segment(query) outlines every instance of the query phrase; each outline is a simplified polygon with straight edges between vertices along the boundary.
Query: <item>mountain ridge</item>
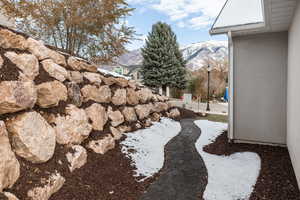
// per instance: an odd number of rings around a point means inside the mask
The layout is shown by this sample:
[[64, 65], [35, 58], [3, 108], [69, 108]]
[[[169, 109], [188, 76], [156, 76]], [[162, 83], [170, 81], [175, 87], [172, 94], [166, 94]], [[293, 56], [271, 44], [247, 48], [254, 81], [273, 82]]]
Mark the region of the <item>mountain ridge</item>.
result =
[[[186, 65], [189, 70], [194, 71], [200, 69], [205, 66], [206, 66], [206, 60], [207, 58], [212, 59], [215, 61], [220, 61], [228, 58], [228, 50], [227, 41], [218, 41], [210, 40], [212, 41], [207, 41], [195, 43], [187, 45], [180, 47], [180, 49], [182, 53], [184, 58], [187, 62], [187, 65]], [[141, 49], [137, 49], [124, 54], [116, 59], [116, 63], [120, 64], [124, 66], [129, 66], [134, 65], [138, 65], [142, 64], [143, 59], [141, 53]]]

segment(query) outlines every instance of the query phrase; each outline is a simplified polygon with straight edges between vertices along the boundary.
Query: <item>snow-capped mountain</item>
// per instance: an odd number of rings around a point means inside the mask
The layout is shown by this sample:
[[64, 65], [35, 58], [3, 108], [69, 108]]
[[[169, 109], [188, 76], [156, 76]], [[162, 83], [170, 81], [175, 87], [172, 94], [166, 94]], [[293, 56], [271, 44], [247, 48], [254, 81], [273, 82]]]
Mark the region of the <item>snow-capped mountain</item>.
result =
[[140, 65], [142, 63], [143, 59], [143, 58], [141, 54], [141, 49], [136, 49], [138, 50], [134, 50], [124, 54], [117, 59], [117, 63], [128, 66], [133, 65]]
[[[211, 59], [218, 61], [219, 60], [223, 60], [228, 57], [228, 52], [227, 41], [208, 41], [206, 42], [201, 42], [188, 45], [181, 47], [181, 50], [185, 60], [187, 60], [187, 68], [193, 71], [201, 68], [205, 66], [206, 66], [205, 62], [208, 58]], [[141, 64], [143, 59], [141, 53], [141, 51], [142, 50], [138, 49], [127, 53], [123, 55], [117, 59], [117, 63], [127, 66], [134, 65], [139, 65]]]
[[182, 47], [181, 50], [184, 57], [187, 62], [187, 68], [193, 71], [201, 68], [207, 65], [206, 62], [207, 59], [211, 59], [215, 61], [220, 61], [225, 59], [228, 55], [228, 45], [227, 41], [207, 41], [209, 42], [204, 42], [196, 43]]

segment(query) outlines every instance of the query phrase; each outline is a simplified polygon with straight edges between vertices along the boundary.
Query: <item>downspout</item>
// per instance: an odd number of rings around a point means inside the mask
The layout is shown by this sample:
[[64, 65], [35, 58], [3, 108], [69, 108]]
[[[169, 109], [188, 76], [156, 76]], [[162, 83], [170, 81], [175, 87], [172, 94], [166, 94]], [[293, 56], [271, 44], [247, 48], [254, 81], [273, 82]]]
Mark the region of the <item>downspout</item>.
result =
[[234, 95], [234, 69], [234, 57], [233, 46], [232, 33], [230, 30], [228, 33], [229, 57], [229, 112], [228, 110], [229, 117], [228, 136], [229, 142], [232, 142], [234, 139]]

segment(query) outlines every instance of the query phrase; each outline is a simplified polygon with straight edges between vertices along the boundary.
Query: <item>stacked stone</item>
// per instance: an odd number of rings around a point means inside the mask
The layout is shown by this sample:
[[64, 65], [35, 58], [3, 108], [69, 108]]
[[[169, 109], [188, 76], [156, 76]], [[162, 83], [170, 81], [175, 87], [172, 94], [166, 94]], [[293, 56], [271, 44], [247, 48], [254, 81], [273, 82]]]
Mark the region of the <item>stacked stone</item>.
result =
[[[177, 117], [181, 114], [176, 108], [172, 108], [168, 102], [168, 98], [155, 94], [149, 89], [124, 78], [110, 76], [99, 73], [96, 66], [84, 60], [61, 52], [55, 51], [47, 47], [41, 42], [8, 29], [0, 28], [0, 121], [0, 169], [0, 193], [3, 189], [12, 187], [20, 175], [20, 166], [15, 154], [35, 164], [44, 163], [50, 160], [53, 156], [56, 144], [66, 145], [72, 148], [73, 152], [66, 155], [71, 171], [81, 167], [87, 162], [87, 150], [81, 145], [93, 131], [106, 134], [101, 139], [89, 141], [86, 147], [91, 149], [96, 153], [104, 154], [115, 146], [115, 142], [121, 138], [124, 133], [151, 125], [152, 121], [159, 121], [162, 116], [167, 116], [173, 118]], [[65, 180], [58, 172], [49, 177], [48, 183], [43, 187], [34, 188], [27, 193], [31, 199], [46, 200], [64, 184]], [[17, 199], [14, 195], [6, 192], [4, 195], [11, 199]], [[108, 133], [103, 133], [108, 126]]]

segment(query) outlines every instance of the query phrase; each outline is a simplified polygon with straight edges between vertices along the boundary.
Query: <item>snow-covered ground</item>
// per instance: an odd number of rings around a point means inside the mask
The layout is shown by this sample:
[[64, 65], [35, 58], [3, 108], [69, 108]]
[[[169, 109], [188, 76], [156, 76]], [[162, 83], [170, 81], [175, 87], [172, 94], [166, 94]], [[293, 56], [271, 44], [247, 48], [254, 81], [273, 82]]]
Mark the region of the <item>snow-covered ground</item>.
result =
[[131, 78], [131, 77], [124, 76], [119, 74], [115, 72], [109, 71], [104, 69], [98, 68], [98, 71], [105, 75], [111, 75], [111, 76], [124, 78], [128, 80], [132, 79]]
[[149, 128], [126, 134], [127, 138], [122, 143], [122, 152], [131, 158], [135, 167], [137, 168], [135, 172], [137, 177], [146, 177], [141, 180], [142, 181], [152, 176], [156, 173], [163, 167], [164, 161], [164, 148], [167, 143], [181, 131], [180, 123], [170, 119], [166, 118], [162, 118], [161, 122], [154, 123], [154, 125]]
[[248, 152], [242, 153], [236, 153], [230, 156], [219, 156], [210, 154], [203, 151], [203, 147], [209, 144], [214, 142], [217, 137], [227, 128], [227, 124], [208, 121], [206, 120], [195, 121], [195, 123], [202, 131], [201, 135], [196, 143], [196, 147], [199, 153], [203, 159], [206, 165], [208, 172], [208, 184], [204, 193], [203, 198], [206, 200], [235, 200], [239, 199], [248, 200], [253, 190], [253, 186], [255, 185], [260, 171], [261, 165], [261, 161], [259, 156], [255, 153]]

